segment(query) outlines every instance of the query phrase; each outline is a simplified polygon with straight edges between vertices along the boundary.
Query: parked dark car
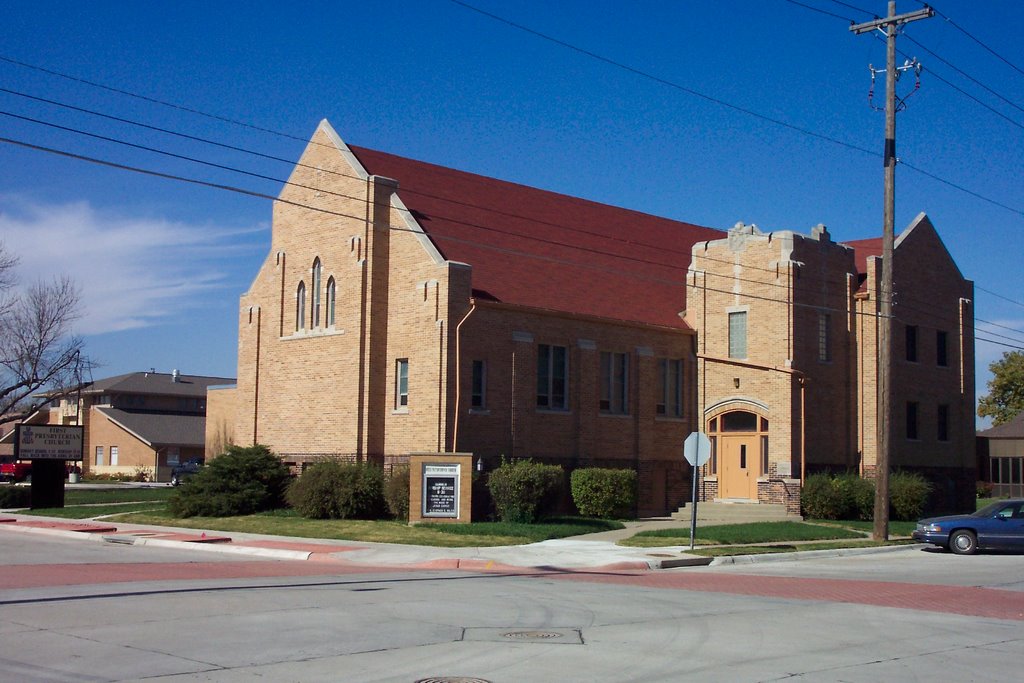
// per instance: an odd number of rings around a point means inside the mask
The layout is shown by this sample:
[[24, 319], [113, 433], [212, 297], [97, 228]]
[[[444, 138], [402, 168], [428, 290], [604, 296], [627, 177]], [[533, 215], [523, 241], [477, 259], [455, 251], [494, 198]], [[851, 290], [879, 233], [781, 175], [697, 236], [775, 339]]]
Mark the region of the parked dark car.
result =
[[204, 459], [199, 457], [194, 457], [173, 467], [170, 482], [172, 486], [177, 486], [185, 479], [197, 473], [204, 466]]
[[972, 514], [946, 516], [923, 519], [918, 522], [912, 536], [915, 541], [939, 545], [957, 554], [973, 554], [980, 548], [1019, 549], [1024, 550], [1024, 499], [998, 500]]

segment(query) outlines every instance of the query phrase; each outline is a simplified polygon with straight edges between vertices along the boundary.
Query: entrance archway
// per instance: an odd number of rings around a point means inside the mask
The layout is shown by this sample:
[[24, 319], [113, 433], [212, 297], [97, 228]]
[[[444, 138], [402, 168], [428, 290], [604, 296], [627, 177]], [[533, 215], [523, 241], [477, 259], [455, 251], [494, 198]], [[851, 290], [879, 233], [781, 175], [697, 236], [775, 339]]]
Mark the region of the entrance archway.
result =
[[757, 479], [765, 473], [767, 465], [768, 431], [769, 424], [766, 418], [745, 410], [735, 410], [720, 414], [708, 421], [708, 433], [715, 442], [714, 451], [717, 457], [718, 497], [724, 499], [758, 500]]

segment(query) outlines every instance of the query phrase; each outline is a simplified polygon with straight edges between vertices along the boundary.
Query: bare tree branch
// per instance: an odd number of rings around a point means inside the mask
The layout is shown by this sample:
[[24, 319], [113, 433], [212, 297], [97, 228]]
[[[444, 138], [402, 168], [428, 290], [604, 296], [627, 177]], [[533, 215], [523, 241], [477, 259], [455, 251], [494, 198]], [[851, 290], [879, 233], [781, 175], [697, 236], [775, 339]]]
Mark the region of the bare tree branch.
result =
[[79, 317], [80, 301], [77, 289], [68, 277], [60, 277], [49, 283], [39, 282], [20, 289], [14, 270], [18, 260], [0, 244], [0, 418], [7, 420], [25, 417], [51, 399], [38, 396], [40, 392], [66, 390], [81, 384], [81, 371], [89, 362], [82, 356], [83, 340], [71, 332], [71, 325]]

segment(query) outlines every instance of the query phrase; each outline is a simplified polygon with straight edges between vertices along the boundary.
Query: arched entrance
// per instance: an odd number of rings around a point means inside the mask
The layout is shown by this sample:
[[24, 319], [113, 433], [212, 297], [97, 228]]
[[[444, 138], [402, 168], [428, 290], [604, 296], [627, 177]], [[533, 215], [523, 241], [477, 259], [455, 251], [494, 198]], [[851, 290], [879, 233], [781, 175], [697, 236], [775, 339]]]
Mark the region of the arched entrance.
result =
[[708, 421], [708, 434], [715, 441], [714, 450], [716, 454], [718, 482], [718, 498], [723, 499], [737, 499], [758, 500], [757, 480], [766, 472], [768, 449], [768, 419], [751, 412], [740, 409], [720, 414]]

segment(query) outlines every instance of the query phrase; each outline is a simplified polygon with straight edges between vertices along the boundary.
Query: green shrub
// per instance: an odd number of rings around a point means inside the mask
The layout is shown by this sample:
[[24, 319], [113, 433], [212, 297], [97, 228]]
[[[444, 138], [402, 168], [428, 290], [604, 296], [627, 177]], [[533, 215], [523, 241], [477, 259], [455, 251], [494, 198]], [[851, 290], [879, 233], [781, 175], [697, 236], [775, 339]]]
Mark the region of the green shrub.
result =
[[346, 463], [335, 459], [324, 459], [314, 463], [297, 479], [290, 486], [287, 493], [287, 501], [303, 517], [318, 519], [377, 519], [385, 510], [383, 470], [375, 465]]
[[551, 512], [554, 504], [557, 500], [564, 484], [564, 474], [562, 468], [556, 465], [545, 465], [527, 460], [507, 461], [503, 459], [501, 466], [490, 473], [488, 485], [499, 519], [506, 522], [531, 523], [537, 520], [540, 516]]
[[4, 485], [0, 487], [0, 509], [7, 508], [26, 508], [31, 506], [31, 487], [24, 486]]
[[841, 519], [872, 520], [874, 516], [875, 485], [873, 480], [866, 479], [853, 472], [847, 472], [834, 478], [831, 483], [839, 492], [843, 507]]
[[580, 468], [573, 471], [570, 477], [570, 488], [574, 503], [581, 515], [607, 519], [624, 517], [629, 515], [636, 501], [637, 473], [632, 469]]
[[212, 459], [196, 474], [186, 480], [175, 492], [168, 501], [168, 507], [171, 513], [180, 517], [203, 516], [215, 516], [219, 517], [250, 514], [283, 506], [285, 492], [290, 479], [288, 467], [265, 446], [258, 445], [250, 447], [230, 446], [225, 453]]
[[394, 518], [401, 520], [407, 520], [409, 515], [410, 475], [409, 465], [396, 465], [384, 482], [384, 497], [389, 511]]
[[842, 491], [834, 485], [831, 476], [827, 474], [814, 474], [807, 477], [801, 493], [801, 503], [802, 513], [805, 517], [813, 519], [841, 519], [846, 507]]
[[890, 517], [896, 520], [911, 521], [921, 518], [928, 496], [932, 489], [932, 485], [919, 473], [896, 471], [891, 473], [889, 481], [890, 505]]

